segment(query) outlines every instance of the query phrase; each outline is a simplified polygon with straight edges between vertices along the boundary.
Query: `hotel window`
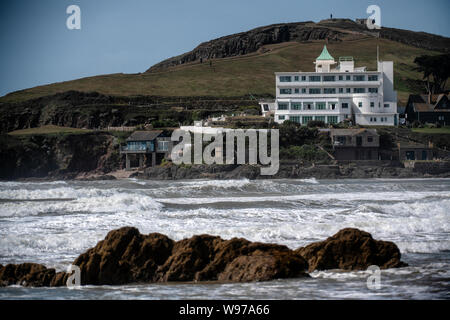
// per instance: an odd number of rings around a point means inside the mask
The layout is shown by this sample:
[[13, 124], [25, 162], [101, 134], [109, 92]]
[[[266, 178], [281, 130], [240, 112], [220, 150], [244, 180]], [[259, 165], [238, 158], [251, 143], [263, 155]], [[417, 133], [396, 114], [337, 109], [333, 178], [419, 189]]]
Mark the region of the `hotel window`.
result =
[[384, 108], [389, 108], [389, 104], [384, 104]]
[[358, 102], [358, 106], [360, 109], [363, 105], [363, 103], [362, 102]]
[[339, 92], [338, 90], [339, 93], [343, 93], [343, 88], [339, 88]]
[[325, 110], [326, 108], [326, 103], [324, 102], [316, 102], [316, 110]]
[[336, 89], [334, 88], [324, 88], [324, 94], [334, 94], [336, 93]]
[[312, 110], [313, 106], [313, 103], [304, 103], [304, 110]]
[[264, 104], [263, 107], [264, 111], [269, 111], [269, 107], [268, 104]]
[[291, 106], [291, 110], [301, 110], [301, 103], [299, 102], [294, 102], [296, 103], [292, 103]]
[[321, 93], [321, 89], [319, 88], [310, 88], [309, 90], [309, 94], [319, 94]]
[[168, 151], [169, 141], [158, 141], [158, 150], [161, 151]]
[[378, 93], [378, 88], [368, 88], [369, 93]]
[[365, 76], [363, 75], [354, 75], [353, 77], [353, 81], [365, 81]]
[[290, 89], [280, 89], [280, 94], [292, 94], [292, 89], [288, 88]]
[[343, 76], [341, 75], [339, 75], [338, 78], [339, 81], [342, 81], [343, 80]]
[[336, 108], [337, 102], [329, 102], [329, 107], [331, 110], [335, 110]]
[[278, 118], [278, 120], [285, 120], [285, 116], [283, 115], [279, 115]]
[[380, 120], [382, 122], [384, 122], [384, 117], [381, 117]]
[[299, 93], [299, 88], [295, 88], [294, 91], [295, 93]]
[[299, 81], [299, 76], [294, 76], [294, 81]]
[[319, 76], [309, 76], [309, 81], [312, 82], [319, 82], [321, 81], [321, 77]]
[[374, 108], [372, 107], [374, 107], [374, 102], [370, 102], [370, 107]]
[[346, 93], [351, 93], [351, 88], [346, 88]]
[[302, 124], [307, 124], [308, 122], [313, 120], [313, 117], [311, 116], [303, 116], [302, 120]]
[[280, 76], [279, 79], [280, 82], [291, 82], [291, 76]]
[[300, 123], [300, 116], [290, 116], [289, 119], [291, 121], [298, 123]]
[[315, 120], [317, 121], [321, 121], [325, 122], [325, 116], [315, 116]]
[[323, 76], [323, 81], [326, 82], [330, 82], [335, 81], [335, 76]]
[[338, 117], [336, 116], [328, 116], [327, 119], [329, 121], [326, 121], [330, 124], [336, 124], [338, 121]]
[[369, 75], [368, 77], [368, 81], [378, 81], [378, 75]]
[[302, 88], [301, 91], [302, 94], [306, 94], [306, 88]]
[[346, 75], [346, 81], [350, 81], [351, 80], [351, 76], [350, 75]]
[[365, 88], [354, 88], [353, 91], [355, 93], [365, 93]]
[[348, 103], [342, 103], [342, 107], [343, 109], [347, 109], [348, 107]]
[[301, 76], [301, 81], [306, 81], [306, 76]]
[[288, 103], [279, 103], [278, 106], [278, 110], [288, 110]]

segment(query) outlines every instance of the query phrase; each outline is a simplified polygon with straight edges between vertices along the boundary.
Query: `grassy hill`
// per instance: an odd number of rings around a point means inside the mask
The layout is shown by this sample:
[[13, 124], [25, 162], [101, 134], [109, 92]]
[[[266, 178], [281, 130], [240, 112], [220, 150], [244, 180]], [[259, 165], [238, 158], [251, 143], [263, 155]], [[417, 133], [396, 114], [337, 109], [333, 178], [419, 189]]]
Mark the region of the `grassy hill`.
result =
[[[97, 76], [36, 87], [11, 93], [0, 98], [0, 102], [12, 102], [21, 101], [71, 90], [86, 92], [96, 91], [105, 95], [127, 96], [146, 95], [171, 97], [184, 96], [217, 96], [227, 97], [249, 95], [275, 95], [274, 72], [285, 71], [313, 71], [314, 67], [313, 62], [320, 53], [325, 42], [321, 40], [303, 42], [284, 42], [276, 44], [265, 45], [256, 52], [240, 56], [209, 60], [202, 63], [197, 61], [150, 72], [135, 74], [114, 74]], [[354, 56], [357, 66], [367, 66], [369, 70], [376, 70], [376, 47], [378, 42], [380, 49], [380, 60], [394, 60], [395, 74], [394, 85], [399, 94], [400, 103], [405, 103], [409, 93], [423, 91], [423, 87], [420, 82], [421, 74], [413, 70], [415, 66], [413, 62], [415, 57], [425, 54], [434, 55], [440, 52], [420, 48], [385, 39], [376, 40], [371, 36], [363, 37], [352, 40], [330, 42], [327, 46], [330, 53], [336, 59], [340, 56]]]

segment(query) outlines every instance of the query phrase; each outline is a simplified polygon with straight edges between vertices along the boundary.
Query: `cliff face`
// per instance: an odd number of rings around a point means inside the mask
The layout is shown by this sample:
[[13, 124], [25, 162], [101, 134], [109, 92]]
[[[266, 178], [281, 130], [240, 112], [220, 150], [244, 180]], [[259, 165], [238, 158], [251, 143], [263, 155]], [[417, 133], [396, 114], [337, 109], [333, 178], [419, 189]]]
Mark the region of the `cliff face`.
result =
[[375, 32], [368, 29], [364, 25], [360, 25], [349, 19], [334, 19], [330, 20], [325, 20], [318, 23], [310, 22], [286, 23], [266, 26], [253, 29], [249, 31], [235, 34], [223, 37], [202, 43], [191, 51], [181, 55], [167, 59], [151, 67], [147, 72], [151, 72], [170, 67], [200, 60], [223, 58], [243, 55], [258, 51], [265, 45], [274, 44], [291, 41], [297, 41], [302, 42], [316, 40], [342, 41], [365, 37], [375, 37], [379, 34], [380, 38], [388, 39], [420, 48], [445, 52], [449, 52], [450, 48], [450, 39], [445, 37], [426, 33], [390, 28], [383, 28]]
[[246, 96], [221, 98], [222, 97], [168, 97], [148, 96], [126, 97], [103, 95], [96, 92], [87, 93], [75, 91], [70, 91], [16, 103], [0, 103], [0, 133], [6, 133], [11, 131], [48, 125], [54, 125], [77, 128], [86, 128], [90, 129], [103, 128], [110, 126], [132, 126], [149, 123], [155, 120], [173, 120], [177, 126], [179, 122], [191, 123], [198, 116], [203, 118], [211, 114], [218, 114], [237, 110], [242, 107], [257, 106], [257, 101]]
[[117, 141], [114, 137], [106, 133], [88, 133], [84, 134], [62, 135], [39, 135], [15, 137], [7, 135], [0, 136], [0, 161], [2, 164], [0, 167], [0, 179], [34, 178], [72, 178], [81, 173], [88, 172], [107, 173], [120, 167], [121, 163]]

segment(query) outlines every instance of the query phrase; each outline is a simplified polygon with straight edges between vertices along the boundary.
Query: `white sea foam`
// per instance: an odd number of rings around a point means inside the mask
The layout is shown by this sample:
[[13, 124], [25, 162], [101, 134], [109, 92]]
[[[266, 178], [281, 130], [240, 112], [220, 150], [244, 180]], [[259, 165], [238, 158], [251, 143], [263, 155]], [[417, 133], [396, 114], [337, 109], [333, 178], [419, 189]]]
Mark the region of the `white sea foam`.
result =
[[[426, 180], [426, 188], [417, 181], [339, 181], [325, 182], [312, 179], [290, 180], [212, 180], [156, 182], [129, 179], [116, 181], [96, 182], [74, 182], [32, 185], [18, 182], [11, 184], [0, 183], [0, 198], [17, 200], [12, 202], [0, 202], [0, 263], [8, 262], [35, 261], [51, 265], [57, 265], [69, 261], [104, 237], [110, 230], [127, 225], [138, 227], [142, 233], [157, 232], [163, 233], [176, 240], [202, 233], [218, 235], [224, 238], [243, 237], [253, 241], [279, 243], [294, 248], [324, 239], [345, 227], [355, 227], [368, 231], [377, 239], [394, 241], [403, 253], [438, 253], [450, 249], [450, 182], [443, 180]], [[20, 199], [34, 200], [48, 199], [44, 201], [20, 201]], [[56, 199], [73, 199], [60, 201]]]

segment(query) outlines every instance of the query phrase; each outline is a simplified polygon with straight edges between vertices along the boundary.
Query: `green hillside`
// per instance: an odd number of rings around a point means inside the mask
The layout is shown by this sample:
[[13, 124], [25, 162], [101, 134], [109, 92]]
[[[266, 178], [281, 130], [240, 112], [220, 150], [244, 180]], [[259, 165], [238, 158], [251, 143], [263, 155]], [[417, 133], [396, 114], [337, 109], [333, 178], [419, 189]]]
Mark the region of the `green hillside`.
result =
[[[36, 87], [11, 93], [0, 98], [0, 102], [21, 101], [71, 90], [89, 92], [96, 91], [104, 94], [126, 96], [144, 95], [163, 96], [240, 96], [248, 94], [258, 95], [275, 94], [274, 79], [274, 72], [283, 71], [313, 71], [313, 62], [320, 53], [325, 41], [311, 41], [309, 42], [287, 42], [265, 46], [257, 52], [242, 56], [212, 60], [212, 66], [209, 61], [202, 63], [196, 62], [172, 67], [158, 71], [136, 74], [114, 74], [97, 76]], [[422, 75], [413, 70], [415, 57], [425, 54], [438, 54], [439, 52], [431, 51], [384, 39], [377, 40], [372, 37], [330, 43], [326, 46], [336, 60], [339, 56], [354, 56], [357, 66], [367, 66], [369, 70], [376, 70], [376, 47], [378, 42], [380, 49], [380, 60], [394, 60], [395, 76], [394, 85], [399, 94], [400, 103], [405, 103], [409, 93], [424, 90], [419, 81]]]

